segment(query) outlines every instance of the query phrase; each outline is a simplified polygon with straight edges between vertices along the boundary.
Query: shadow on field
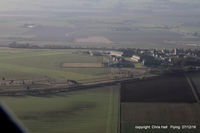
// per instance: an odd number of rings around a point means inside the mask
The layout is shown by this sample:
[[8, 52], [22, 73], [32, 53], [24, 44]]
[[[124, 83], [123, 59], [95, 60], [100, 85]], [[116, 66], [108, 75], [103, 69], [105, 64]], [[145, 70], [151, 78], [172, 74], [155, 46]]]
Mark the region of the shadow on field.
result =
[[92, 110], [92, 109], [96, 108], [96, 104], [92, 102], [80, 102], [75, 104], [74, 104], [67, 107], [62, 108], [53, 110], [51, 110], [43, 112], [30, 112], [26, 114], [24, 114], [21, 116], [19, 116], [20, 119], [25, 120], [34, 120], [48, 122], [52, 120], [53, 120], [54, 123], [57, 120], [61, 121], [63, 117], [63, 119], [64, 119], [75, 116], [80, 115], [87, 112], [88, 110]]

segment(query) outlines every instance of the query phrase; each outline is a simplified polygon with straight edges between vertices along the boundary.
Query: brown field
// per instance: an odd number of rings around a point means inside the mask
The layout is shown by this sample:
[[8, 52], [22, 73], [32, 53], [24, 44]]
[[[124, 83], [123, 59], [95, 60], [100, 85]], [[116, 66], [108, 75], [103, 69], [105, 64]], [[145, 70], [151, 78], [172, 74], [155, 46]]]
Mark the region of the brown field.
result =
[[[197, 103], [192, 91], [192, 89], [188, 81], [183, 74], [177, 74], [175, 75], [168, 75], [156, 77], [149, 79], [137, 80], [139, 81], [126, 82], [121, 85], [121, 104], [120, 108], [121, 112], [120, 121], [121, 133], [134, 133], [132, 132], [141, 133], [200, 133], [200, 107], [199, 103]], [[185, 129], [176, 130], [168, 128], [169, 129], [159, 129], [155, 130], [153, 129], [143, 130], [139, 130], [134, 127], [137, 126], [142, 126], [145, 125], [150, 125], [148, 126], [157, 125], [168, 125], [166, 126], [175, 125], [179, 126], [186, 125], [194, 125], [198, 128], [189, 130]]]
[[196, 72], [194, 73], [189, 73], [188, 76], [189, 76], [194, 87], [195, 88], [198, 95], [200, 101], [200, 72]]
[[[138, 131], [136, 131], [135, 126], [136, 125], [153, 125], [151, 124], [158, 125], [196, 125], [198, 129], [190, 130], [184, 130], [178, 131], [180, 132], [195, 133], [199, 133], [200, 119], [200, 108], [199, 104], [195, 103], [194, 104], [176, 103], [121, 103], [121, 133], [130, 133], [135, 132], [140, 133], [145, 132], [144, 130]], [[177, 130], [167, 130], [166, 133], [170, 132], [178, 132]], [[151, 132], [155, 133], [155, 130], [150, 130], [145, 131], [147, 132]], [[161, 132], [163, 130], [157, 130], [157, 132]]]
[[174, 103], [172, 102], [185, 103], [191, 103], [196, 102], [196, 101], [189, 84], [184, 75], [180, 74], [182, 75], [172, 75], [162, 76], [150, 79], [142, 80], [134, 82], [126, 83], [122, 84], [121, 91], [121, 102], [169, 102]]
[[93, 68], [94, 67], [95, 68], [102, 67], [102, 64], [100, 63], [64, 63], [63, 62], [62, 67], [68, 67], [73, 68], [71, 67], [76, 68], [82, 68], [80, 67], [87, 68]]
[[107, 44], [112, 43], [112, 41], [105, 37], [101, 36], [89, 36], [91, 37], [83, 38], [79, 38], [75, 40], [75, 42], [79, 42], [80, 44], [80, 42], [85, 43], [109, 43]]
[[195, 103], [194, 104], [180, 103], [123, 103], [121, 104], [122, 110], [121, 115], [122, 121], [131, 121], [134, 123], [152, 123], [156, 122], [158, 124], [181, 124], [179, 123], [186, 124], [200, 124], [200, 108], [199, 104]]

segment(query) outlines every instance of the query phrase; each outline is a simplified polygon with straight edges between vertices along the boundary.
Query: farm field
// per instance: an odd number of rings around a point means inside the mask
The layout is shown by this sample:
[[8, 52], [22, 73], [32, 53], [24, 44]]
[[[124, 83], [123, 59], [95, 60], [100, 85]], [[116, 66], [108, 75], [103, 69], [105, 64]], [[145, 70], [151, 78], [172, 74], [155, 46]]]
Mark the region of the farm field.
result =
[[88, 68], [92, 68], [90, 67], [94, 68], [103, 67], [101, 63], [64, 63], [63, 62], [62, 67], [66, 67], [77, 68], [85, 68], [83, 67]]
[[39, 96], [9, 97], [0, 97], [0, 100], [4, 102], [16, 115], [19, 119], [31, 133], [42, 133], [46, 132], [51, 133], [76, 133], [74, 132], [83, 133], [116, 133], [118, 129], [119, 90], [119, 86], [108, 86], [110, 87], [97, 88], [80, 91], [78, 91], [67, 93], [63, 93], [52, 95]]
[[[155, 130], [151, 131], [139, 130], [135, 130], [134, 125], [145, 125], [160, 124], [167, 125], [194, 124], [198, 126], [198, 130], [181, 130], [184, 133], [200, 133], [200, 73], [187, 73], [184, 75], [168, 75], [157, 77], [150, 79], [149, 77], [170, 71], [173, 64], [179, 63], [179, 57], [181, 66], [183, 60], [199, 54], [191, 53], [191, 49], [200, 49], [200, 0], [90, 0], [12, 0], [0, 1], [0, 95], [12, 95], [12, 97], [4, 96], [0, 98], [17, 116], [32, 133], [116, 133], [121, 123], [121, 133], [150, 133], [180, 133], [179, 130]], [[98, 55], [98, 48], [104, 49], [106, 54], [110, 50], [121, 50], [137, 48], [133, 53], [140, 56], [143, 63], [134, 61], [134, 68], [119, 68], [113, 66], [122, 64], [115, 64], [114, 57], [112, 59], [107, 56], [91, 56]], [[107, 82], [106, 84], [120, 82], [131, 77], [136, 78], [133, 83], [129, 82], [123, 83], [120, 90], [118, 85], [114, 86], [96, 88], [85, 90], [76, 90], [79, 88], [91, 86]], [[143, 65], [147, 60], [142, 58], [143, 54], [149, 54], [159, 60], [163, 66], [159, 67], [147, 67]], [[68, 90], [71, 92], [65, 93], [51, 94], [55, 92]], [[182, 53], [180, 49], [188, 49], [188, 54]], [[133, 65], [132, 63], [122, 61], [126, 65]], [[173, 54], [164, 49], [174, 50]], [[24, 46], [29, 49], [19, 48]], [[129, 62], [132, 58], [126, 58]], [[14, 95], [24, 95], [16, 97]], [[142, 49], [148, 49], [148, 52]], [[107, 67], [112, 64], [113, 67]], [[40, 95], [44, 93], [49, 95]], [[159, 49], [164, 51], [158, 52]], [[162, 69], [166, 67], [166, 71]]]
[[[191, 133], [198, 133], [200, 130], [200, 106], [196, 99], [197, 97], [194, 96], [192, 89], [188, 81], [183, 74], [178, 74], [174, 75], [167, 75], [159, 77], [132, 82], [126, 82], [121, 85], [121, 106], [120, 104], [121, 112], [121, 117], [120, 115], [121, 123], [121, 133], [131, 133], [135, 132], [140, 133], [177, 133], [181, 132], [186, 133], [190, 132]], [[182, 126], [183, 125], [195, 125], [197, 129], [174, 129], [170, 128], [170, 125]], [[161, 126], [168, 126], [168, 129], [152, 129], [152, 125]], [[136, 129], [137, 126], [144, 126], [144, 125], [148, 126], [148, 124], [151, 128], [146, 130], [144, 129]]]
[[75, 80], [87, 80], [98, 78], [106, 78], [107, 68], [90, 68], [85, 66], [85, 67], [81, 69], [77, 68], [67, 68], [61, 67], [62, 63], [86, 63], [97, 64], [101, 63], [102, 59], [103, 58], [92, 56], [79, 54], [75, 53], [81, 50], [38, 50], [22, 49], [4, 48], [0, 48], [0, 78], [5, 77], [6, 80], [11, 80], [34, 79], [40, 79], [46, 77], [48, 77], [57, 80], [68, 80], [66, 79]]
[[190, 87], [185, 78], [184, 75], [180, 74], [182, 75], [163, 76], [145, 80], [137, 81], [133, 83], [126, 83], [122, 84], [121, 95], [121, 102], [182, 102], [182, 103], [186, 102], [191, 103], [196, 102]]
[[198, 93], [198, 94], [200, 98], [200, 72], [195, 72], [197, 73], [190, 73], [188, 74], [189, 76], [192, 80]]
[[[199, 104], [195, 103], [191, 104], [185, 103], [144, 103], [132, 102], [130, 103], [121, 103], [121, 133], [135, 133], [133, 132], [140, 133], [191, 133], [199, 133], [200, 129], [200, 108]], [[165, 130], [167, 129], [161, 130], [163, 129], [155, 129], [141, 130], [135, 129], [135, 126], [141, 126], [144, 125], [157, 125], [162, 126], [160, 125], [166, 126], [175, 125], [179, 126], [184, 125], [196, 125], [197, 129], [190, 130], [186, 129], [185, 130], [171, 129]]]
[[[55, 45], [75, 46], [84, 47], [98, 47], [135, 48], [133, 47], [142, 48], [195, 48], [199, 47], [200, 38], [188, 38], [183, 35], [187, 33], [192, 34], [195, 32], [199, 32], [199, 21], [198, 7], [200, 3], [196, 0], [192, 0], [191, 2], [174, 0], [168, 1], [163, 1], [147, 0], [149, 1], [127, 0], [120, 2], [117, 0], [107, 0], [109, 1], [102, 0], [97, 2], [95, 1], [81, 1], [83, 0], [76, 1], [68, 0], [68, 2], [63, 0], [58, 3], [53, 0], [51, 2], [43, 1], [45, 2], [24, 1], [24, 0], [19, 3], [13, 2], [7, 3], [9, 8], [4, 8], [6, 2], [3, 2], [0, 11], [0, 46], [7, 46], [12, 41], [42, 45], [50, 44]], [[198, 44], [196, 45], [184, 45], [191, 43]], [[183, 6], [187, 11], [183, 10]], [[9, 10], [10, 7], [13, 10]], [[34, 25], [32, 26], [26, 26], [28, 25]]]
[[134, 73], [134, 77], [139, 76], [146, 74], [148, 75], [148, 69], [126, 68], [113, 68], [105, 67], [104, 63], [108, 61], [106, 56], [91, 56], [87, 54], [88, 50], [86, 49], [30, 49], [16, 48], [0, 47], [0, 92], [11, 91], [35, 89], [39, 89], [60, 88], [64, 88], [75, 85], [75, 84], [88, 83], [123, 78], [127, 78], [128, 72]]

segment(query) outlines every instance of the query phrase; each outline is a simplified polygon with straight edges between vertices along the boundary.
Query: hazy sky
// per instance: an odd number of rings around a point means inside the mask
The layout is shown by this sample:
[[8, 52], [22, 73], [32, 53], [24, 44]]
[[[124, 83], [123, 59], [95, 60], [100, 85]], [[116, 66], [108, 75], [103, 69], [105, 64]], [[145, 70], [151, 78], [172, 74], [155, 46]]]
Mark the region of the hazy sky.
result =
[[57, 10], [60, 6], [61, 8], [66, 7], [78, 7], [82, 5], [83, 3], [87, 5], [88, 4], [93, 4], [90, 6], [101, 6], [102, 8], [103, 4], [110, 6], [109, 5], [117, 2], [120, 0], [0, 0], [0, 8], [1, 12], [3, 10], [45, 10], [49, 8], [57, 8]]
[[159, 3], [165, 3], [162, 5], [166, 5], [165, 2], [172, 2], [169, 4], [174, 5], [178, 3], [181, 5], [179, 6], [187, 4], [191, 6], [192, 5], [197, 5], [198, 2], [200, 6], [200, 0], [0, 0], [0, 11], [19, 10], [35, 10], [39, 11], [42, 10], [64, 10], [69, 8], [73, 9], [84, 9], [91, 8], [100, 9], [107, 8], [120, 7], [120, 5], [123, 5], [134, 8], [141, 7], [145, 6], [143, 5], [147, 5], [147, 7], [149, 7], [148, 4], [154, 5], [153, 1], [154, 2]]

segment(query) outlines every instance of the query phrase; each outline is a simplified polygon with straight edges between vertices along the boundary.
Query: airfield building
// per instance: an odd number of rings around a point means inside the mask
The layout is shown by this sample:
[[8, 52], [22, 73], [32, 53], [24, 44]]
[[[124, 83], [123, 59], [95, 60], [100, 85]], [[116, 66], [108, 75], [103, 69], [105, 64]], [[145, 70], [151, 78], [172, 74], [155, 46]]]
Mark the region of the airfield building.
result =
[[139, 62], [140, 60], [140, 56], [134, 55], [130, 58], [134, 61]]

